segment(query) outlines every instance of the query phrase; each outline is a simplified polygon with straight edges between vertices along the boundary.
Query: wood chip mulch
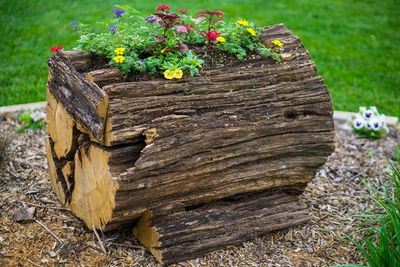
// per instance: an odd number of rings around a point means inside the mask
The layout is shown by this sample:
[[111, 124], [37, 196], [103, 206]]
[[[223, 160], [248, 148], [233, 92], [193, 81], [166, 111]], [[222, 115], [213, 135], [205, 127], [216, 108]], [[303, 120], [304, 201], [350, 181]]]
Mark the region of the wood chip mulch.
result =
[[[70, 266], [159, 266], [154, 259], [138, 242], [131, 234], [131, 229], [109, 233], [99, 233], [99, 238], [59, 204], [48, 180], [44, 143], [45, 131], [29, 132], [18, 135], [14, 131], [16, 123], [12, 116], [2, 116], [0, 120], [0, 135], [7, 135], [11, 137], [11, 143], [8, 150], [8, 158], [0, 168], [0, 266], [52, 266], [56, 264]], [[362, 262], [361, 255], [345, 237], [357, 230], [359, 223], [353, 215], [376, 209], [369, 197], [369, 193], [364, 183], [369, 182], [377, 188], [389, 178], [387, 161], [392, 155], [393, 148], [400, 143], [400, 128], [391, 128], [390, 134], [378, 141], [372, 141], [355, 138], [349, 126], [344, 124], [336, 124], [337, 147], [324, 166], [320, 169], [302, 197], [308, 204], [312, 219], [310, 223], [299, 227], [269, 234], [238, 246], [233, 246], [208, 254], [201, 258], [176, 264], [175, 266], [325, 266], [329, 265]], [[98, 239], [102, 239], [103, 249]]]

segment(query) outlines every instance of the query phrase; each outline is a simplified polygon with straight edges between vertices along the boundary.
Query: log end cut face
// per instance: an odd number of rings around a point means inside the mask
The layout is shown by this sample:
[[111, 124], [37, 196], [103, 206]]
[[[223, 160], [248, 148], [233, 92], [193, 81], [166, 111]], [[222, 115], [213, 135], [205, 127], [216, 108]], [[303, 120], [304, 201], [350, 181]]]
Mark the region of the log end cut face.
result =
[[75, 155], [75, 188], [72, 193], [72, 197], [69, 206], [79, 218], [81, 218], [89, 228], [93, 228], [102, 229], [112, 217], [113, 211], [115, 207], [115, 193], [118, 188], [118, 183], [113, 180], [109, 170], [108, 161], [108, 154], [103, 151], [100, 147], [91, 145], [89, 146], [81, 146]]

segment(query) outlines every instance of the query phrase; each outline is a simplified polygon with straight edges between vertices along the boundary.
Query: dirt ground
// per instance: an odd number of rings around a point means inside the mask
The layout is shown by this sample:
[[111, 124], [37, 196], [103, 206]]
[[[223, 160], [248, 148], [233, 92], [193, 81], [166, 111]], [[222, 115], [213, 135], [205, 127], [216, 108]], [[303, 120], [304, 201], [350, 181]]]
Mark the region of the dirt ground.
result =
[[[105, 252], [93, 232], [88, 230], [80, 220], [76, 218], [59, 204], [48, 180], [44, 146], [45, 132], [29, 132], [19, 135], [15, 134], [15, 120], [8, 116], [0, 117], [0, 134], [12, 136], [8, 153], [10, 157], [0, 169], [0, 266], [159, 266], [154, 259], [138, 242], [131, 234], [131, 229], [108, 233], [99, 233]], [[376, 188], [387, 179], [387, 159], [391, 157], [391, 152], [395, 145], [400, 143], [400, 129], [391, 128], [390, 134], [381, 140], [371, 141], [355, 138], [346, 124], [336, 124], [337, 147], [324, 166], [318, 171], [315, 179], [310, 183], [302, 197], [308, 203], [312, 221], [302, 226], [269, 234], [238, 246], [233, 246], [210, 253], [201, 258], [176, 264], [175, 266], [323, 266], [348, 263], [356, 263], [362, 260], [356, 249], [345, 237], [357, 229], [358, 222], [352, 215], [374, 209], [363, 181], [368, 181]], [[23, 223], [14, 221], [20, 210], [35, 207], [34, 219]]]

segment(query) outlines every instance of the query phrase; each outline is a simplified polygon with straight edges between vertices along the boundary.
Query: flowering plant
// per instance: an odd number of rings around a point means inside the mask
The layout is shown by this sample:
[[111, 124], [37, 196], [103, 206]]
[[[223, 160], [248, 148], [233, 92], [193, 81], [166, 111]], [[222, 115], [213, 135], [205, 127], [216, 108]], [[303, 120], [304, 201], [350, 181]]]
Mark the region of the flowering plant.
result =
[[17, 127], [16, 130], [17, 133], [22, 133], [29, 129], [36, 130], [42, 129], [44, 127], [46, 114], [42, 111], [36, 111], [28, 110], [19, 115], [18, 119], [20, 123]]
[[275, 47], [267, 47], [262, 44], [259, 38], [262, 29], [244, 19], [229, 21], [222, 20], [224, 13], [219, 10], [210, 11], [205, 10], [194, 13], [187, 9], [179, 9], [174, 13], [168, 5], [160, 5], [155, 8], [155, 12], [151, 16], [141, 17], [136, 10], [126, 6], [117, 6], [112, 11], [113, 15], [111, 19], [103, 23], [104, 31], [99, 33], [89, 32], [87, 26], [76, 21], [71, 22], [73, 30], [79, 34], [78, 48], [89, 53], [108, 58], [109, 64], [118, 68], [124, 73], [145, 72], [151, 74], [162, 73], [166, 79], [179, 79], [188, 73], [192, 76], [197, 75], [207, 59], [212, 60], [218, 60], [219, 56], [214, 56], [216, 51], [223, 56], [229, 54], [243, 61], [248, 55], [257, 55], [263, 57], [271, 57], [277, 61], [281, 60], [279, 53], [284, 44], [280, 40], [275, 40]]
[[377, 139], [383, 136], [389, 132], [389, 130], [385, 122], [385, 117], [383, 114], [379, 114], [375, 106], [368, 107], [370, 108], [362, 107], [359, 108], [359, 112], [353, 121], [353, 131], [359, 136], [371, 139]]

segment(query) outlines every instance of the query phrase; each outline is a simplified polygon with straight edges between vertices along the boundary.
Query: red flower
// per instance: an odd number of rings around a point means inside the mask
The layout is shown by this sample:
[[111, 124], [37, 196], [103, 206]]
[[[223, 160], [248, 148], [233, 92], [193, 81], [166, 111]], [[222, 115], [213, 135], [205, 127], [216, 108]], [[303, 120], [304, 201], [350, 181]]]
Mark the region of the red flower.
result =
[[184, 14], [188, 13], [188, 9], [181, 9], [177, 10], [177, 12]]
[[184, 24], [183, 26], [185, 27], [188, 32], [195, 27], [193, 27], [193, 26], [188, 24]]
[[156, 7], [156, 11], [158, 11], [162, 10], [163, 11], [167, 11], [171, 9], [169, 6], [165, 5], [160, 5]]
[[219, 35], [220, 37], [220, 33], [218, 31], [214, 30], [213, 30], [211, 31], [210, 31], [206, 33], [208, 40], [208, 41], [215, 40]]
[[62, 46], [55, 46], [51, 48], [50, 51], [50, 52], [54, 53], [58, 51], [62, 50], [65, 48]]

